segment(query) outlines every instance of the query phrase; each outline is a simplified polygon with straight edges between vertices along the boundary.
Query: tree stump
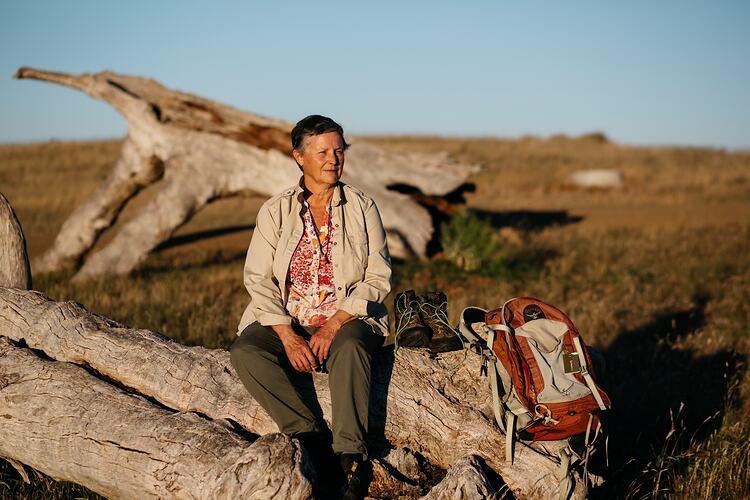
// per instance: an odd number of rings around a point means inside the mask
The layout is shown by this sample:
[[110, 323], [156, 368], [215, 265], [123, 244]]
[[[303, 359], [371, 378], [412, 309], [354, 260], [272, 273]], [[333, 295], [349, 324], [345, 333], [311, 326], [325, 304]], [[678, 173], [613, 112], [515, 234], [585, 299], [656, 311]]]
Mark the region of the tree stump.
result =
[[31, 289], [31, 272], [28, 260], [26, 241], [20, 224], [9, 202], [1, 192], [0, 195], [0, 243], [0, 286], [14, 288]]

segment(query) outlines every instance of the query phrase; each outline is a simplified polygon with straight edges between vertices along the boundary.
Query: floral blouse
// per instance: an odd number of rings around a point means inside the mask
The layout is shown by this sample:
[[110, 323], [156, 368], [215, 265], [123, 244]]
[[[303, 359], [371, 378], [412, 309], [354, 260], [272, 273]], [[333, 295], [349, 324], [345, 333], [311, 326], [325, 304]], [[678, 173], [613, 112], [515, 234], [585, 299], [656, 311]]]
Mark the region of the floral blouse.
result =
[[286, 282], [288, 300], [286, 306], [287, 312], [303, 326], [320, 327], [337, 311], [337, 302], [331, 254], [333, 235], [330, 210], [326, 213], [317, 235], [309, 205], [305, 200], [303, 214], [304, 232], [292, 256]]

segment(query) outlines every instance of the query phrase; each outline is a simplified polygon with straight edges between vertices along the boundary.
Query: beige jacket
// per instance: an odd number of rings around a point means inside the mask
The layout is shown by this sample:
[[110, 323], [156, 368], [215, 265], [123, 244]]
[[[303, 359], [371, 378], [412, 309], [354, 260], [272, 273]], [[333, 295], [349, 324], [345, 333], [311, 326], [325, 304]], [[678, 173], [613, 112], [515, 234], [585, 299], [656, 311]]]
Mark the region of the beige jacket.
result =
[[[355, 188], [339, 181], [332, 199], [332, 222], [334, 226], [332, 257], [338, 308], [362, 319], [373, 327], [375, 333], [388, 335], [388, 314], [384, 302], [391, 289], [391, 261], [387, 245], [385, 231], [377, 208], [372, 198]], [[262, 325], [290, 324], [292, 320], [285, 308], [287, 298], [285, 285], [291, 257], [302, 236], [304, 227], [301, 215], [303, 191], [301, 184], [287, 189], [265, 202], [258, 212], [255, 229], [248, 250], [244, 268], [244, 283], [250, 295], [250, 301], [240, 320], [237, 335], [241, 334], [245, 327], [257, 320]]]

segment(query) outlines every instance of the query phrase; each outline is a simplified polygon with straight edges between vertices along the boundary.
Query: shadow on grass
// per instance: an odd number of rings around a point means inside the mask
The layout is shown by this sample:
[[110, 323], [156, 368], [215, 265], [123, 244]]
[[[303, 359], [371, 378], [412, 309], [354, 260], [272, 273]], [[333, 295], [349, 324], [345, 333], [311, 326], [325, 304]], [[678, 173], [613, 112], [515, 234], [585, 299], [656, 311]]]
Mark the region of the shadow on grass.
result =
[[[609, 436], [609, 457], [608, 480], [603, 487], [592, 492], [594, 498], [623, 497], [625, 492], [641, 496], [644, 488], [650, 490], [653, 479], [643, 472], [668, 443], [671, 457], [680, 454], [696, 443], [706, 440], [710, 434], [721, 426], [723, 414], [732, 406], [738, 403], [731, 391], [732, 382], [743, 376], [747, 362], [746, 356], [730, 351], [723, 351], [708, 355], [701, 355], [691, 348], [682, 346], [678, 343], [685, 336], [699, 332], [705, 324], [704, 310], [709, 297], [695, 297], [693, 307], [682, 310], [670, 310], [659, 314], [645, 325], [621, 332], [605, 352], [607, 367], [603, 380], [605, 391], [612, 397], [613, 407], [605, 423]], [[679, 415], [677, 434], [667, 443], [672, 424], [672, 415]]]
[[579, 222], [584, 218], [581, 216], [572, 216], [566, 211], [534, 211], [530, 210], [514, 211], [490, 211], [475, 209], [470, 209], [479, 219], [489, 222], [493, 227], [498, 228], [510, 227], [524, 231], [538, 231], [548, 227], [567, 225]]
[[135, 270], [130, 273], [131, 277], [151, 278], [156, 275], [174, 273], [179, 271], [198, 270], [214, 266], [220, 266], [244, 261], [246, 254], [246, 250], [239, 251], [221, 248], [195, 250], [185, 255], [174, 256], [162, 255], [158, 253], [151, 253], [146, 261], [138, 266]]
[[[426, 255], [431, 257], [443, 250], [440, 240], [440, 228], [442, 224], [450, 219], [451, 215], [460, 207], [466, 204], [465, 194], [477, 190], [474, 183], [464, 183], [452, 191], [442, 196], [425, 195], [416, 187], [404, 184], [393, 184], [386, 187], [390, 190], [408, 195], [417, 203], [429, 212], [434, 230], [432, 237], [427, 244]], [[566, 211], [492, 211], [477, 209], [468, 209], [478, 218], [489, 223], [496, 229], [510, 227], [524, 231], [538, 231], [547, 227], [565, 225], [581, 221], [584, 217], [578, 216], [572, 216]]]
[[253, 230], [255, 226], [253, 223], [249, 225], [238, 225], [199, 231], [183, 235], [173, 237], [157, 246], [153, 251], [155, 252], [203, 240], [239, 232], [243, 232]]
[[96, 500], [106, 500], [106, 498], [95, 493], [80, 485], [65, 481], [58, 481], [27, 466], [23, 466], [31, 482], [26, 484], [18, 472], [9, 462], [0, 457], [0, 500], [20, 499], [29, 500], [65, 500], [69, 499]]

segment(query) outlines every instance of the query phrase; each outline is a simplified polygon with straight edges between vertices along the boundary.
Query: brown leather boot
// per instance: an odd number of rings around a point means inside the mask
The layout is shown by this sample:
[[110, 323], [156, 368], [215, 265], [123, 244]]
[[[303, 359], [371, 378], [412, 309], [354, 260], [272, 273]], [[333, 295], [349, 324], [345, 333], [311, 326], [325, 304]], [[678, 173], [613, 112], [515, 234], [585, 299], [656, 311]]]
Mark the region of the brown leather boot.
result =
[[448, 319], [448, 305], [445, 293], [438, 291], [429, 293], [424, 296], [419, 296], [417, 299], [420, 305], [420, 311], [423, 321], [433, 332], [429, 347], [432, 354], [463, 349], [463, 343], [456, 329], [451, 326]]
[[432, 330], [426, 326], [421, 317], [419, 311], [420, 305], [413, 289], [397, 293], [394, 300], [395, 318], [395, 345], [398, 347], [428, 347], [432, 336]]

